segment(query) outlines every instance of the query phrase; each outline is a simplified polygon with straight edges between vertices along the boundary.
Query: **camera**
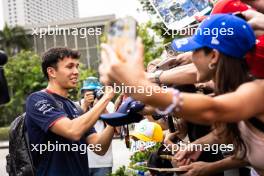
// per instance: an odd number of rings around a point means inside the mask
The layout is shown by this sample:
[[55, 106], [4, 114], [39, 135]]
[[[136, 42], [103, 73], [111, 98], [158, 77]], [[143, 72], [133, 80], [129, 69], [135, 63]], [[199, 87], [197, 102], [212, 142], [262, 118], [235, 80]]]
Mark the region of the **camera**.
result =
[[99, 100], [100, 99], [101, 99], [104, 94], [103, 90], [101, 89], [95, 89], [94, 91], [93, 89], [94, 97]]
[[2, 51], [0, 49], [0, 104], [4, 104], [10, 101], [10, 97], [9, 96], [7, 83], [4, 73], [3, 65], [7, 63], [8, 58], [6, 54]]
[[94, 97], [99, 100], [100, 99], [101, 99], [104, 94], [103, 89], [102, 91], [102, 86], [98, 80], [98, 78], [94, 77], [88, 77], [85, 81], [84, 79], [83, 86], [81, 89], [81, 92], [84, 93], [86, 91], [93, 91]]

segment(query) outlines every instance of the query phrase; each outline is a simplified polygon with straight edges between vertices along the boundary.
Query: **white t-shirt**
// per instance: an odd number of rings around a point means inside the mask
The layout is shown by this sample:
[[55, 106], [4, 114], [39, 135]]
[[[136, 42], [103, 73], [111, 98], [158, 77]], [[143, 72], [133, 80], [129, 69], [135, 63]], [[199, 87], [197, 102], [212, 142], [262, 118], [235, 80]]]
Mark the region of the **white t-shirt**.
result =
[[[88, 150], [88, 154], [89, 168], [95, 168], [108, 167], [112, 167], [113, 165], [113, 159], [112, 148], [112, 144], [110, 144], [109, 148], [105, 155], [101, 156], [96, 154], [93, 152]], [[103, 121], [102, 120], [99, 120], [95, 123], [94, 127], [98, 133], [102, 132], [104, 130], [105, 126]], [[110, 101], [106, 108], [109, 113], [115, 112], [114, 111], [114, 104], [111, 102]]]

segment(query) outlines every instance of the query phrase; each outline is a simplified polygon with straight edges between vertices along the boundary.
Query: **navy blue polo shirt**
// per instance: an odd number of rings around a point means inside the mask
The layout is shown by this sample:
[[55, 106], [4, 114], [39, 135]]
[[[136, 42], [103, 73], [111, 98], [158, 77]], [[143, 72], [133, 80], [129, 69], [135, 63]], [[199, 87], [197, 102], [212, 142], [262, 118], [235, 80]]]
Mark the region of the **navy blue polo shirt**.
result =
[[31, 94], [27, 99], [26, 106], [26, 125], [28, 133], [33, 161], [38, 176], [54, 176], [52, 175], [61, 176], [88, 176], [88, 169], [87, 146], [85, 140], [86, 137], [96, 132], [93, 127], [82, 137], [80, 141], [74, 141], [52, 133], [49, 129], [58, 119], [63, 118], [69, 118], [71, 119], [76, 118], [81, 115], [82, 112], [79, 112], [75, 105], [72, 101], [68, 99], [53, 93], [52, 94], [55, 99], [54, 99], [47, 94], [52, 92], [46, 92], [40, 91]]

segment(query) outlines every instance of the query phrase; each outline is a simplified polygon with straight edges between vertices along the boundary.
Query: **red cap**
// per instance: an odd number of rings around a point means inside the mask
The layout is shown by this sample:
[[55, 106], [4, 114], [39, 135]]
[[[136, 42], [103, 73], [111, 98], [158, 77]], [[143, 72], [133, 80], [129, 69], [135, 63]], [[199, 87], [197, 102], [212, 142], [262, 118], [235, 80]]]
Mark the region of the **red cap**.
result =
[[256, 45], [254, 51], [250, 52], [246, 55], [246, 59], [252, 75], [258, 78], [264, 78], [264, 35], [258, 37], [256, 41]]
[[[214, 6], [214, 7], [211, 12], [211, 14], [229, 13], [241, 12], [245, 11], [249, 9], [252, 9], [252, 7], [244, 3], [239, 0], [219, 0]], [[205, 16], [195, 16], [195, 19], [200, 22], [204, 20], [207, 17]]]
[[212, 10], [211, 14], [227, 13], [242, 12], [252, 8], [248, 5], [244, 3], [239, 0], [219, 0], [214, 6], [213, 10]]

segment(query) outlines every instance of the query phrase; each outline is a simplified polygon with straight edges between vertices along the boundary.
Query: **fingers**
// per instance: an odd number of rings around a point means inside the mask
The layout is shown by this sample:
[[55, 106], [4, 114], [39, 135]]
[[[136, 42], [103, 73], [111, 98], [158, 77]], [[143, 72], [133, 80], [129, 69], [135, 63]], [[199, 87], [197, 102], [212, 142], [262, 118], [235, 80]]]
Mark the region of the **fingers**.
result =
[[264, 30], [263, 25], [263, 14], [260, 13], [254, 10], [248, 10], [243, 12], [242, 13], [242, 14], [246, 19], [249, 25], [253, 28], [256, 35], [257, 36], [259, 36], [263, 34], [264, 33], [263, 30]]
[[101, 63], [99, 67], [100, 81], [103, 85], [111, 85], [111, 81], [109, 77], [107, 69], [104, 65], [106, 63]]
[[93, 100], [94, 99], [94, 95], [92, 91], [88, 91], [84, 93], [84, 96], [85, 100]]
[[182, 166], [188, 165], [187, 164], [187, 160], [189, 159], [181, 159], [183, 160], [178, 160], [177, 165], [179, 166], [177, 167]]
[[105, 90], [104, 91], [106, 96], [110, 97], [108, 98], [113, 98], [115, 94], [114, 95], [114, 90], [112, 86], [105, 86]]
[[192, 166], [190, 165], [183, 165], [185, 166], [180, 166], [179, 169], [183, 171], [188, 171], [184, 173], [182, 174], [178, 174], [181, 176], [192, 176], [191, 172]]
[[257, 11], [251, 9], [243, 12], [242, 11], [242, 15], [246, 18], [247, 21], [251, 19], [255, 16], [255, 12]]
[[185, 170], [189, 170], [193, 167], [190, 165], [186, 165], [184, 166], [180, 166], [179, 169], [185, 171]]
[[111, 52], [108, 45], [103, 43], [102, 45], [101, 43], [101, 60], [103, 64], [109, 64], [110, 60], [109, 56], [108, 58], [109, 52]]
[[117, 62], [118, 62], [118, 59], [115, 53], [111, 47], [109, 45], [105, 44], [101, 44], [101, 49], [102, 47], [101, 54], [101, 63], [99, 67], [100, 78], [100, 82], [101, 82], [105, 85], [112, 85], [111, 73], [111, 69], [112, 63]]
[[86, 97], [90, 95], [93, 95], [93, 91], [86, 91], [84, 94], [85, 98]]
[[185, 163], [185, 165], [188, 165], [192, 163], [192, 160], [189, 158], [188, 158]]
[[185, 150], [183, 151], [181, 151], [177, 152], [175, 156], [176, 160], [180, 161], [181, 160], [187, 155], [187, 151]]
[[140, 64], [143, 64], [144, 58], [144, 48], [141, 38], [138, 37], [136, 41], [136, 53], [135, 57], [136, 61]]

